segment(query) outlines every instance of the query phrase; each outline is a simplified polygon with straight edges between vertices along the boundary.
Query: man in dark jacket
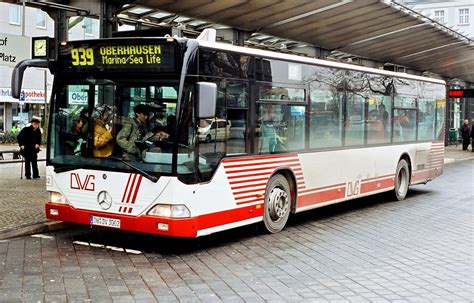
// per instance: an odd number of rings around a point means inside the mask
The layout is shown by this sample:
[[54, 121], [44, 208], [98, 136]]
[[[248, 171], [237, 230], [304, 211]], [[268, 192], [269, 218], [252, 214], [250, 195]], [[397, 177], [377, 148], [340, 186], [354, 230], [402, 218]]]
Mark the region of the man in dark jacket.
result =
[[468, 151], [469, 142], [470, 140], [469, 120], [465, 119], [463, 124], [460, 129], [462, 141], [462, 150], [464, 151]]
[[24, 157], [25, 161], [25, 175], [26, 179], [31, 179], [31, 166], [33, 171], [33, 178], [36, 179], [40, 178], [39, 173], [37, 162], [37, 154], [39, 151], [39, 147], [41, 143], [41, 132], [39, 128], [40, 121], [36, 117], [30, 120], [31, 125], [23, 128], [17, 136], [17, 140], [20, 147], [20, 154]]

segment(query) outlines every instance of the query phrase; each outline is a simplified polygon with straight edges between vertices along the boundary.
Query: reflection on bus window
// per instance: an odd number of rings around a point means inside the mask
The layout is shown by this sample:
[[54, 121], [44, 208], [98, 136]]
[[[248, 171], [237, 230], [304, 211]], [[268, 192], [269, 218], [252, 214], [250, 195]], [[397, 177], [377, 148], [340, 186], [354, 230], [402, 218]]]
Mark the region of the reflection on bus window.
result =
[[270, 153], [288, 151], [300, 150], [304, 148], [305, 127], [305, 106], [266, 104], [259, 104], [257, 114], [257, 129], [258, 133], [256, 137], [258, 150], [257, 153]]

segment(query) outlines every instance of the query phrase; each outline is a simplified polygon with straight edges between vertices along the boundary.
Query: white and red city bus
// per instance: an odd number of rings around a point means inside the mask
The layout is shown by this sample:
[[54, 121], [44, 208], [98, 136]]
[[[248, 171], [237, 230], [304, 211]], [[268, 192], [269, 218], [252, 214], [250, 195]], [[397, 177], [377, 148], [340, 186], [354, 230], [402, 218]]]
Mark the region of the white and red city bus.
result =
[[[213, 32], [208, 32], [197, 39], [173, 38], [118, 38], [62, 43], [55, 61], [25, 60], [16, 67], [13, 78], [13, 92], [19, 94], [23, 72], [29, 66], [48, 67], [55, 76], [49, 121], [46, 180], [50, 198], [46, 205], [46, 218], [62, 221], [177, 237], [196, 237], [262, 221], [269, 232], [277, 232], [284, 228], [290, 214], [391, 190], [397, 200], [404, 200], [410, 185], [425, 183], [442, 174], [444, 149], [445, 83], [441, 80], [219, 43], [212, 41]], [[100, 145], [100, 126], [106, 128], [111, 138], [105, 151]]]

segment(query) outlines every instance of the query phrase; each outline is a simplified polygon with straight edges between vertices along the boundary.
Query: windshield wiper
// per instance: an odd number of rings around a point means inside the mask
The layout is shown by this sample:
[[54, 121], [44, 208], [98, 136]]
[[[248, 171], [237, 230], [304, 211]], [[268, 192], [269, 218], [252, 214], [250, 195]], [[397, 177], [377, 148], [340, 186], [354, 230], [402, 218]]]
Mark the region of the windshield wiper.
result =
[[116, 161], [120, 162], [131, 168], [135, 171], [139, 173], [151, 181], [155, 183], [159, 180], [158, 179], [156, 176], [151, 175], [145, 171], [133, 165], [122, 159], [113, 157], [107, 157], [107, 159], [112, 159]]

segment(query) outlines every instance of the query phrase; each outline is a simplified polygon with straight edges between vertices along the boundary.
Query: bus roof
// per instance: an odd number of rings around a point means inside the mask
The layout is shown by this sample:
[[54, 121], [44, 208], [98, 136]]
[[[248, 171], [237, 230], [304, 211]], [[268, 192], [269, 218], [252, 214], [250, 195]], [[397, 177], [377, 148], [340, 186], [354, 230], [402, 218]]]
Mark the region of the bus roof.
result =
[[220, 43], [197, 39], [200, 46], [214, 49], [230, 51], [251, 55], [259, 56], [267, 58], [277, 59], [322, 66], [354, 70], [358, 71], [384, 75], [400, 77], [410, 79], [436, 83], [446, 85], [446, 82], [443, 80], [420, 76], [397, 72], [382, 70], [366, 67], [349, 64], [318, 59], [290, 54], [281, 53], [258, 49], [233, 45], [224, 43]]

